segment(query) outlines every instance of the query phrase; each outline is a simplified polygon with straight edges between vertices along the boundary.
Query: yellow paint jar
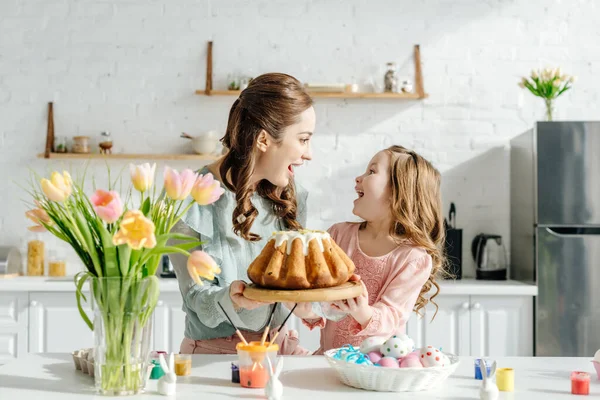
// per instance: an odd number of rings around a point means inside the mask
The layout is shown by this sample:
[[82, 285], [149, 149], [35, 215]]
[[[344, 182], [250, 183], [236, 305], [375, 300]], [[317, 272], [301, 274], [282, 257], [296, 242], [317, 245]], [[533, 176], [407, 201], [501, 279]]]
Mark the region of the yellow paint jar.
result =
[[514, 391], [514, 370], [511, 368], [499, 368], [496, 372], [496, 383], [500, 391], [510, 392]]

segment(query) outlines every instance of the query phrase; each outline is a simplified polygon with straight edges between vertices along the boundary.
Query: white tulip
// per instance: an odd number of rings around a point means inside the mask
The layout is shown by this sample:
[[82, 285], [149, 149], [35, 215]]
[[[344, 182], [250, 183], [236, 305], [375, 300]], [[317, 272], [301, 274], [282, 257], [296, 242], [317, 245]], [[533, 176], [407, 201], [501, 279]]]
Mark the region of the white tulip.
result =
[[556, 77], [560, 77], [561, 75], [561, 68], [559, 67], [557, 68], [556, 69], [554, 75]]
[[539, 77], [537, 70], [532, 70], [531, 72], [531, 76], [534, 80], [535, 79]]
[[570, 83], [572, 83], [576, 82], [577, 78], [576, 76], [571, 76], [569, 80]]

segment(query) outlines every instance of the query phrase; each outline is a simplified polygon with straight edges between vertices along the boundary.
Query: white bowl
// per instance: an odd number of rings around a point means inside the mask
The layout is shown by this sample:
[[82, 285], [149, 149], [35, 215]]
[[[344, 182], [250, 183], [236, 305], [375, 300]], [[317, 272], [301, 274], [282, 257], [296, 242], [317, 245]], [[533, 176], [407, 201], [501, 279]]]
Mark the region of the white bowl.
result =
[[192, 147], [195, 152], [199, 154], [211, 154], [216, 148], [218, 143], [218, 139], [214, 138], [207, 138], [203, 136], [192, 139]]
[[357, 388], [374, 391], [398, 392], [415, 391], [422, 391], [429, 390], [445, 381], [456, 369], [459, 363], [458, 357], [452, 354], [444, 353], [451, 361], [450, 365], [442, 367], [414, 368], [389, 368], [365, 365], [339, 360], [333, 357], [339, 349], [333, 349], [325, 352], [325, 356], [330, 365], [335, 371], [342, 383]]

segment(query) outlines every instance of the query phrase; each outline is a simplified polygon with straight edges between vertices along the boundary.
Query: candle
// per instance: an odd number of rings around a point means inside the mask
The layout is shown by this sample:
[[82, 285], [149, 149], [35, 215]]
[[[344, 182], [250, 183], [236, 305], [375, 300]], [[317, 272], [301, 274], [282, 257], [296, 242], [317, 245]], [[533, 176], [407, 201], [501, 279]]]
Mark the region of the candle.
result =
[[496, 373], [496, 382], [498, 387], [500, 391], [505, 391], [510, 392], [514, 391], [514, 370], [511, 368], [499, 368]]
[[259, 364], [259, 366], [253, 369], [252, 366], [240, 368], [240, 382], [241, 386], [249, 388], [264, 388], [269, 379], [268, 370]]
[[571, 373], [571, 393], [578, 395], [589, 395], [590, 375], [585, 372], [575, 371]]

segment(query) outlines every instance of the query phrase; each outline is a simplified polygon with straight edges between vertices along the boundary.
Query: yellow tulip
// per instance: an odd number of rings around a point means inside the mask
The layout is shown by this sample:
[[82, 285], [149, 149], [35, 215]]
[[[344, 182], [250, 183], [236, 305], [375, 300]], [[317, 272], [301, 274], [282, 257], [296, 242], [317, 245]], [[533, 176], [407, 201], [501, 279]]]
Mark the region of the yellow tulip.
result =
[[215, 279], [215, 274], [221, 273], [221, 270], [212, 257], [203, 251], [193, 251], [188, 259], [187, 268], [193, 280], [199, 285], [203, 285], [200, 277], [204, 278], [211, 281]]
[[50, 200], [58, 202], [63, 202], [71, 195], [72, 191], [72, 181], [71, 177], [68, 172], [64, 171], [62, 175], [57, 172], [52, 172], [50, 180], [46, 179], [45, 178], [41, 180], [41, 187], [43, 192]]
[[150, 219], [146, 218], [140, 210], [128, 210], [125, 214], [121, 222], [119, 230], [113, 237], [113, 245], [119, 245], [127, 243], [132, 249], [138, 250], [142, 248], [152, 248], [156, 246], [155, 225]]
[[147, 191], [152, 185], [154, 181], [155, 170], [156, 168], [156, 163], [152, 164], [152, 167], [149, 163], [145, 163], [140, 165], [136, 165], [130, 164], [130, 168], [131, 178], [133, 184], [136, 190], [143, 192]]

